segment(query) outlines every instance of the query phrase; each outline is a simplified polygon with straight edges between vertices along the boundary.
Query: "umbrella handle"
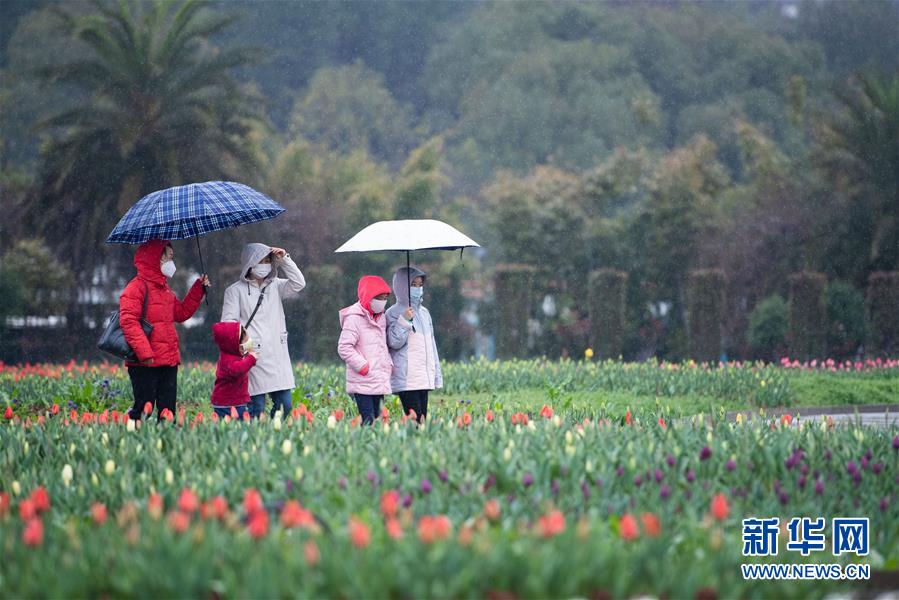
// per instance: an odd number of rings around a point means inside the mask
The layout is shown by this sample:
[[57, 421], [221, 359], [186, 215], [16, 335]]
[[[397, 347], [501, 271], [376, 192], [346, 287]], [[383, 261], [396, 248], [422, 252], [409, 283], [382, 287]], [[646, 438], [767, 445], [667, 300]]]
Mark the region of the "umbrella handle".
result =
[[[411, 306], [411, 278], [410, 257], [410, 253], [407, 249], [406, 253], [407, 283], [407, 296], [409, 303], [410, 308]], [[413, 333], [416, 332], [414, 324], [414, 317], [413, 322], [412, 329]]]
[[[195, 237], [198, 252], [200, 260], [201, 266], [202, 275], [207, 275], [205, 268], [204, 262], [200, 245], [199, 240], [199, 236]], [[204, 295], [204, 300], [207, 307], [209, 304], [207, 291], [205, 286], [203, 287]]]

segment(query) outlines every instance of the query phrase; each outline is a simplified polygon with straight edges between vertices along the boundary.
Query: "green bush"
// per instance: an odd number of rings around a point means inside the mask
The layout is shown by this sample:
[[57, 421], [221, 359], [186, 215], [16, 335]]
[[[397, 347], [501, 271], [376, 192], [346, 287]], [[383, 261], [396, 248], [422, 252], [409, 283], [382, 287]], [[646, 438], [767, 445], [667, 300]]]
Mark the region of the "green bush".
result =
[[589, 286], [590, 344], [597, 358], [616, 358], [621, 355], [625, 323], [625, 302], [628, 274], [614, 269], [599, 269], [590, 273]]
[[515, 265], [501, 265], [497, 267], [495, 275], [495, 294], [497, 306], [502, 308], [497, 309], [495, 316], [496, 354], [500, 359], [524, 355], [527, 351], [528, 321], [531, 313], [536, 270], [528, 265]]
[[867, 302], [868, 330], [870, 334], [868, 348], [869, 353], [877, 356], [888, 357], [899, 355], [899, 270], [888, 272], [875, 272], [870, 275], [867, 296]]
[[825, 322], [826, 316], [824, 298], [824, 290], [827, 282], [824, 274], [812, 272], [802, 272], [789, 275], [789, 324], [787, 340], [791, 357], [807, 360], [822, 357], [825, 352]]
[[757, 305], [750, 315], [748, 336], [750, 344], [757, 356], [770, 360], [776, 360], [784, 353], [786, 346], [786, 339], [788, 324], [788, 305], [779, 295], [772, 295], [767, 298]]
[[718, 269], [690, 271], [687, 297], [688, 301], [687, 322], [689, 356], [698, 361], [715, 361], [719, 359], [721, 351], [721, 330], [724, 319], [726, 282], [724, 271]]
[[864, 299], [862, 293], [849, 283], [837, 281], [829, 283], [825, 291], [825, 301], [827, 320], [827, 357], [838, 359], [850, 358], [854, 355], [857, 348], [865, 339]]

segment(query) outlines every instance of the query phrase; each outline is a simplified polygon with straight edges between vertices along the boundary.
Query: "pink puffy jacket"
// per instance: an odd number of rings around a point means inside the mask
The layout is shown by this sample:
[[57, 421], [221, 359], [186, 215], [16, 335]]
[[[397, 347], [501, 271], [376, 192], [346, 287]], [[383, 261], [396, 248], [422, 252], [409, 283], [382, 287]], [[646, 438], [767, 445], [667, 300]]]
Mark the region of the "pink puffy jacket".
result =
[[391, 393], [391, 377], [393, 366], [386, 339], [386, 316], [382, 314], [373, 314], [369, 308], [370, 302], [375, 296], [385, 293], [390, 293], [390, 287], [382, 278], [375, 276], [366, 276], [360, 279], [358, 286], [358, 302], [341, 310], [339, 316], [342, 330], [338, 342], [338, 354], [346, 364], [346, 391], [350, 394], [383, 395]]

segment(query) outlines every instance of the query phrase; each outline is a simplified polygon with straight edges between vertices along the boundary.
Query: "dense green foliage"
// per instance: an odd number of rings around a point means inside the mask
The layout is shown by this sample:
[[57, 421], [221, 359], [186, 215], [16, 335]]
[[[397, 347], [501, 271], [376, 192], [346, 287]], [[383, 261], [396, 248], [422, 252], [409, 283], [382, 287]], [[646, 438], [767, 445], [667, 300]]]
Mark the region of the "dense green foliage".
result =
[[[529, 312], [541, 332], [525, 353], [578, 356], [589, 340], [588, 273], [604, 267], [628, 273], [622, 352], [627, 358], [688, 358], [689, 271], [721, 268], [727, 279], [721, 350], [731, 358], [753, 355], [747, 334], [750, 312], [770, 294], [788, 295], [787, 275], [807, 269], [850, 284], [865, 295], [871, 273], [899, 270], [899, 149], [899, 69], [896, 3], [506, 3], [313, 2], [144, 4], [99, 1], [58, 5], [6, 3], [0, 62], [0, 170], [8, 219], [0, 250], [39, 231], [75, 278], [68, 310], [70, 328], [98, 321], [107, 306], [73, 301], [86, 296], [109, 300], [131, 271], [128, 249], [102, 247], [101, 239], [124, 209], [149, 189], [215, 177], [235, 178], [265, 190], [288, 208], [287, 215], [271, 223], [212, 236], [206, 241], [215, 303], [233, 273], [238, 246], [249, 240], [277, 241], [300, 257], [301, 266], [340, 265], [348, 281], [334, 296], [333, 311], [352, 301], [353, 280], [364, 272], [389, 273], [392, 257], [335, 258], [331, 251], [361, 226], [382, 218], [437, 217], [462, 226], [485, 246], [463, 274], [485, 290], [497, 263], [525, 263], [537, 270], [534, 299], [550, 295], [558, 308], [553, 315]], [[481, 324], [500, 322], [489, 292], [478, 297]], [[468, 356], [474, 343], [470, 334], [452, 339], [453, 356]], [[847, 357], [857, 349], [858, 331], [830, 346]], [[422, 257], [443, 274], [455, 257]], [[88, 351], [73, 338], [59, 343], [82, 355]], [[462, 307], [457, 301], [445, 322], [458, 324]], [[319, 359], [316, 343], [299, 353]]]

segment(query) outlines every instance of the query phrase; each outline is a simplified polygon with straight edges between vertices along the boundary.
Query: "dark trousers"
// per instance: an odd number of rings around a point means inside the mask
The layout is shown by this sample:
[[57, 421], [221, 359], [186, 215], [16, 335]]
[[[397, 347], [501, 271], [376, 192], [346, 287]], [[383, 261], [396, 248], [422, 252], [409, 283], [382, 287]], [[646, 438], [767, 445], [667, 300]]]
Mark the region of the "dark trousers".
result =
[[130, 420], [141, 420], [146, 402], [148, 402], [157, 409], [157, 418], [161, 419], [161, 412], [167, 408], [175, 415], [176, 406], [178, 366], [149, 367], [145, 366], [129, 366], [128, 371], [132, 386], [134, 398], [134, 405], [128, 412]]
[[422, 421], [426, 418], [427, 414], [428, 398], [429, 390], [414, 390], [410, 391], [399, 392], [398, 395], [401, 401], [405, 414], [409, 415], [411, 410], [415, 411], [418, 421]]
[[354, 394], [354, 399], [356, 402], [359, 413], [362, 418], [362, 423], [365, 425], [372, 424], [380, 412], [380, 406], [383, 399], [383, 395], [374, 395]]

